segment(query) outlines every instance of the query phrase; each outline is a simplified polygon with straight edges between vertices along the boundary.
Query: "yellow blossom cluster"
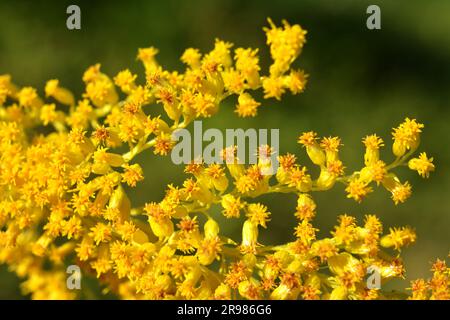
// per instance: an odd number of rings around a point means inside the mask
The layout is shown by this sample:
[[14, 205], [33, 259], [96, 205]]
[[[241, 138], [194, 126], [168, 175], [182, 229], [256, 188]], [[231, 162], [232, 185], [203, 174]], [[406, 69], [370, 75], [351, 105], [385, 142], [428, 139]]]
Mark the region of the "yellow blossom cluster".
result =
[[[302, 51], [306, 33], [300, 26], [285, 23], [279, 28], [269, 19], [270, 28], [264, 28], [273, 61], [266, 76], [260, 74], [258, 49], [237, 48], [232, 51], [233, 44], [216, 39], [213, 50], [203, 55], [195, 48], [188, 48], [180, 58], [187, 65], [184, 73], [164, 70], [155, 59], [158, 50], [152, 47], [140, 49], [137, 57], [145, 67], [145, 83], [139, 84], [136, 75], [126, 68], [112, 78], [102, 72], [99, 64], [89, 67], [82, 76], [86, 91], [79, 101], [55, 79], [46, 82], [44, 100], [35, 88], [16, 86], [8, 74], [0, 77], [0, 263], [4, 263], [23, 280], [22, 291], [35, 299], [70, 299], [79, 297], [79, 292], [66, 287], [66, 266], [76, 264], [83, 273], [97, 278], [105, 290], [125, 299], [379, 299], [387, 298], [449, 299], [449, 268], [439, 259], [433, 266], [434, 277], [429, 281], [417, 280], [411, 284], [412, 295], [369, 288], [365, 280], [368, 267], [378, 269], [382, 284], [394, 278], [402, 278], [405, 271], [399, 252], [402, 248], [415, 242], [416, 234], [411, 227], [393, 228], [384, 234], [380, 219], [370, 213], [359, 226], [355, 218], [343, 213], [329, 237], [318, 239], [313, 222], [317, 208], [312, 193], [331, 189], [336, 182], [345, 184], [348, 197], [360, 202], [377, 184], [388, 190], [395, 204], [403, 202], [411, 195], [411, 184], [401, 181], [392, 170], [404, 164], [425, 178], [434, 170], [433, 159], [422, 153], [416, 158], [411, 157], [419, 146], [422, 124], [408, 118], [393, 132], [395, 160], [389, 164], [380, 159], [378, 150], [385, 144], [376, 134], [365, 137], [364, 168], [347, 175], [339, 157], [340, 137], [319, 138], [315, 132], [302, 133], [298, 140], [320, 173], [315, 177], [290, 153], [278, 156], [280, 165], [273, 175], [263, 174], [270, 165], [268, 156], [275, 152], [269, 145], [258, 146], [258, 164], [246, 166], [237, 160], [235, 146], [223, 150], [222, 158], [233, 159], [225, 164], [194, 162], [186, 166], [185, 172], [190, 175], [180, 186], [169, 185], [163, 200], [135, 208], [127, 196], [124, 186], [134, 187], [145, 178], [142, 167], [133, 161], [136, 155], [150, 148], [158, 155], [168, 155], [174, 145], [172, 134], [176, 129], [187, 127], [194, 119], [211, 117], [218, 112], [221, 102], [230, 95], [237, 95], [236, 114], [243, 117], [256, 115], [260, 104], [251, 96], [250, 91], [262, 89], [266, 98], [280, 99], [287, 90], [296, 95], [304, 90], [307, 74], [290, 66]], [[292, 231], [292, 242], [278, 245], [261, 244], [258, 236], [261, 228], [270, 228], [271, 210], [256, 199], [267, 193], [291, 193], [297, 195], [297, 207], [292, 212], [299, 221]], [[222, 234], [215, 208], [219, 208], [224, 217], [241, 221], [242, 239], [234, 240]], [[152, 117], [149, 110], [159, 104], [165, 112]]]

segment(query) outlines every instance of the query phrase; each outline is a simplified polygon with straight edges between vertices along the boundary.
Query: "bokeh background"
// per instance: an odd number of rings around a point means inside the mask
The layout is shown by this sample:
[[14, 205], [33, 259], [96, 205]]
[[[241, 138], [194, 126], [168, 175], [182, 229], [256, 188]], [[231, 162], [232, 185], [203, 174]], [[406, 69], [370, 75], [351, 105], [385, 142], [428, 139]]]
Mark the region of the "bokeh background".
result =
[[[342, 0], [236, 1], [214, 0], [188, 1], [22, 1], [0, 0], [0, 74], [10, 73], [17, 84], [36, 86], [42, 92], [47, 79], [59, 78], [63, 86], [71, 88], [79, 97], [83, 93], [82, 73], [91, 64], [101, 62], [103, 71], [112, 76], [127, 67], [143, 76], [143, 67], [135, 60], [137, 48], [151, 45], [160, 48], [158, 60], [169, 69], [174, 70], [184, 67], [178, 58], [186, 47], [197, 47], [204, 52], [211, 49], [216, 37], [233, 42], [237, 46], [261, 48], [263, 70], [267, 70], [269, 55], [262, 29], [268, 16], [279, 24], [281, 19], [300, 24], [308, 31], [308, 41], [296, 66], [305, 69], [310, 76], [306, 92], [297, 96], [286, 95], [281, 102], [273, 100], [265, 101], [257, 118], [240, 120], [233, 112], [235, 100], [231, 99], [223, 106], [219, 116], [204, 121], [204, 128], [280, 128], [281, 152], [295, 152], [306, 165], [306, 156], [295, 142], [299, 132], [314, 130], [325, 136], [338, 134], [343, 140], [342, 158], [349, 170], [359, 168], [363, 162], [361, 137], [376, 132], [388, 143], [384, 155], [387, 162], [393, 158], [390, 152], [391, 128], [397, 125], [407, 116], [416, 118], [425, 124], [421, 148], [435, 158], [436, 170], [426, 182], [405, 168], [399, 172], [400, 177], [413, 183], [413, 197], [404, 204], [395, 206], [381, 187], [360, 205], [347, 198], [341, 185], [331, 191], [315, 195], [318, 205], [318, 215], [315, 221], [322, 237], [328, 235], [340, 213], [354, 214], [361, 223], [364, 214], [375, 213], [383, 220], [386, 231], [391, 226], [412, 225], [418, 233], [418, 243], [403, 251], [407, 269], [407, 280], [427, 276], [431, 261], [437, 257], [447, 257], [450, 247], [450, 168], [449, 164], [450, 50], [450, 0], [410, 1], [358, 1]], [[146, 179], [137, 189], [128, 191], [135, 205], [160, 200], [168, 183], [180, 183], [184, 180], [183, 168], [174, 165], [168, 158], [156, 157], [150, 152], [144, 152], [137, 160], [144, 165]], [[279, 243], [291, 240], [294, 223], [295, 196], [273, 195], [261, 199], [272, 210], [272, 219], [267, 230], [261, 233], [261, 243]], [[18, 279], [2, 265], [0, 271], [0, 299], [21, 298]], [[66, 28], [66, 7], [71, 4], [78, 4], [82, 12], [82, 29], [71, 31]], [[371, 31], [366, 28], [366, 9], [371, 3], [381, 6], [382, 29]], [[224, 233], [240, 238], [239, 222], [222, 221]], [[408, 282], [398, 281], [390, 285], [394, 288], [407, 288]], [[98, 288], [94, 288], [88, 298], [100, 297]], [[218, 207], [212, 215], [220, 216]]]

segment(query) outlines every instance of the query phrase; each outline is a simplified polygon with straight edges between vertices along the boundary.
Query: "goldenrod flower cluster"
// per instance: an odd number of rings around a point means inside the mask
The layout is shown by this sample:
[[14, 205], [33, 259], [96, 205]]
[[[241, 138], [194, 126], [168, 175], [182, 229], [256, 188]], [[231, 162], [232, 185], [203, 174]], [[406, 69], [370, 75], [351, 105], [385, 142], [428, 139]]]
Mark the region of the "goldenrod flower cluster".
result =
[[[184, 171], [191, 176], [180, 186], [169, 185], [162, 201], [135, 208], [127, 197], [124, 186], [135, 187], [145, 178], [142, 167], [133, 161], [136, 155], [150, 148], [158, 155], [168, 155], [174, 145], [171, 135], [177, 129], [187, 127], [194, 119], [211, 117], [218, 112], [222, 101], [230, 95], [237, 95], [236, 114], [242, 117], [255, 116], [261, 104], [249, 93], [262, 88], [265, 98], [280, 99], [287, 90], [296, 95], [304, 90], [308, 77], [303, 71], [293, 69], [292, 64], [300, 54], [305, 43], [306, 30], [286, 22], [279, 28], [269, 19], [270, 27], [264, 29], [273, 62], [267, 75], [261, 75], [257, 48], [233, 48], [233, 44], [217, 39], [212, 50], [204, 55], [194, 48], [187, 49], [180, 58], [187, 65], [184, 73], [164, 70], [156, 61], [158, 50], [152, 47], [140, 49], [137, 57], [145, 66], [145, 82], [139, 83], [136, 75], [126, 68], [112, 78], [102, 72], [100, 63], [89, 67], [84, 74], [85, 92], [79, 100], [56, 79], [48, 81], [45, 87], [45, 101], [35, 88], [15, 86], [9, 75], [0, 76], [0, 260], [23, 279], [22, 291], [35, 299], [75, 299], [80, 292], [66, 287], [66, 266], [75, 264], [81, 267], [83, 274], [97, 277], [105, 290], [125, 299], [344, 299], [406, 298], [405, 294], [368, 288], [365, 278], [367, 267], [377, 267], [383, 284], [391, 279], [403, 277], [405, 270], [399, 253], [401, 249], [415, 242], [416, 234], [411, 227], [392, 228], [384, 234], [381, 220], [369, 213], [360, 225], [354, 217], [342, 214], [329, 237], [319, 239], [313, 223], [317, 207], [312, 193], [331, 189], [337, 183], [345, 184], [348, 197], [360, 202], [377, 186], [386, 188], [396, 204], [403, 202], [411, 195], [411, 184], [400, 180], [393, 171], [404, 164], [425, 178], [434, 170], [433, 159], [422, 153], [416, 158], [411, 158], [419, 146], [422, 124], [408, 118], [393, 131], [393, 163], [380, 160], [379, 150], [385, 143], [375, 134], [362, 139], [366, 149], [362, 168], [347, 175], [339, 157], [340, 137], [319, 138], [316, 132], [302, 133], [298, 140], [313, 164], [321, 170], [315, 177], [291, 154], [278, 155], [280, 166], [273, 175], [261, 174], [270, 164], [267, 157], [276, 151], [264, 144], [258, 148], [259, 163], [247, 166], [240, 163], [237, 158], [224, 164], [191, 163]], [[257, 201], [258, 196], [270, 193], [292, 193], [297, 195], [297, 206], [292, 212], [299, 221], [292, 231], [294, 241], [285, 244], [271, 245], [260, 243], [258, 235], [261, 228], [270, 228], [272, 210]], [[411, 284], [411, 299], [449, 299], [449, 268], [439, 259], [433, 266], [434, 277], [429, 281], [417, 280]], [[242, 240], [231, 239], [223, 235], [212, 209], [219, 207], [226, 218], [242, 220]], [[235, 147], [223, 150], [224, 159], [237, 153]], [[155, 104], [165, 110], [159, 115], [149, 115]]]

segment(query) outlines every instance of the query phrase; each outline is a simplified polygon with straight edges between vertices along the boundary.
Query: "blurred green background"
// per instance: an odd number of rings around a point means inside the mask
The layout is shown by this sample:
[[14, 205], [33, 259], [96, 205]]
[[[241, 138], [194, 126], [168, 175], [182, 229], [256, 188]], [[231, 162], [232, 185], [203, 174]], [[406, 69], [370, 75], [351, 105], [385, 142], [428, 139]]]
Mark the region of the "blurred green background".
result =
[[[143, 68], [135, 59], [138, 48], [152, 45], [160, 49], [158, 60], [170, 70], [182, 69], [179, 57], [186, 47], [197, 47], [204, 52], [211, 49], [216, 37], [232, 42], [237, 46], [261, 48], [263, 70], [267, 70], [269, 55], [262, 28], [270, 16], [278, 25], [283, 18], [308, 30], [308, 41], [296, 66], [305, 69], [310, 75], [306, 93], [296, 96], [286, 95], [281, 102], [273, 100], [264, 101], [257, 118], [240, 120], [233, 112], [235, 100], [231, 99], [222, 108], [219, 116], [204, 121], [204, 127], [231, 128], [280, 128], [281, 153], [294, 152], [299, 156], [300, 162], [307, 163], [306, 156], [295, 142], [301, 131], [314, 130], [325, 136], [338, 134], [343, 140], [342, 158], [349, 171], [362, 165], [363, 146], [360, 139], [367, 134], [378, 133], [387, 143], [384, 160], [390, 161], [391, 128], [399, 124], [407, 116], [416, 118], [425, 124], [421, 148], [435, 159], [436, 170], [426, 182], [407, 169], [399, 171], [400, 177], [413, 183], [413, 197], [404, 204], [395, 206], [381, 187], [360, 205], [347, 198], [341, 185], [331, 191], [315, 195], [318, 205], [318, 215], [314, 223], [323, 237], [328, 235], [339, 214], [346, 213], [355, 215], [361, 223], [365, 213], [377, 214], [384, 222], [385, 230], [393, 226], [412, 225], [419, 235], [417, 243], [403, 252], [407, 269], [407, 280], [429, 275], [430, 262], [437, 257], [447, 257], [450, 247], [450, 179], [449, 152], [450, 136], [448, 132], [450, 93], [450, 0], [410, 1], [353, 1], [347, 0], [233, 1], [217, 0], [187, 1], [19, 1], [1, 0], [0, 5], [0, 74], [10, 73], [17, 84], [37, 86], [42, 96], [46, 79], [59, 78], [63, 86], [73, 89], [79, 98], [84, 89], [81, 79], [83, 71], [92, 64], [100, 62], [104, 72], [112, 76], [126, 67], [139, 74], [143, 82]], [[145, 152], [136, 160], [144, 164], [146, 179], [129, 195], [136, 205], [160, 200], [168, 183], [181, 183], [185, 177], [182, 173], [183, 168], [173, 165], [168, 158], [156, 157], [150, 152]], [[261, 199], [271, 208], [272, 216], [269, 228], [261, 233], [261, 243], [277, 243], [292, 240], [296, 196], [272, 195]], [[18, 279], [0, 266], [0, 299], [21, 298]], [[71, 4], [78, 4], [82, 12], [82, 29], [71, 31], [66, 28], [66, 7]], [[377, 3], [381, 8], [382, 29], [371, 31], [366, 28], [366, 7]], [[228, 221], [222, 231], [239, 239], [239, 222]], [[398, 280], [392, 287], [405, 288], [410, 284]], [[215, 216], [219, 217], [220, 209], [216, 208]]]

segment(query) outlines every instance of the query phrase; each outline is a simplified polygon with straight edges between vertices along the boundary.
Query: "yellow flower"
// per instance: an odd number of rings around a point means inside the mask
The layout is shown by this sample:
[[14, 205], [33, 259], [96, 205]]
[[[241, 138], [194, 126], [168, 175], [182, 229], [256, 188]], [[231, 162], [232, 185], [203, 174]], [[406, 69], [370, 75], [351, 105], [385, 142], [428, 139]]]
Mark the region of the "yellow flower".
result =
[[201, 243], [197, 251], [197, 257], [201, 265], [210, 265], [218, 256], [221, 251], [221, 242], [218, 236], [210, 238], [205, 238]]
[[[237, 146], [228, 146], [219, 153], [225, 164], [195, 161], [185, 167], [185, 173], [192, 175], [179, 186], [169, 184], [161, 201], [137, 206], [127, 194], [129, 188], [144, 180], [143, 167], [135, 161], [137, 156], [152, 149], [155, 154], [168, 155], [176, 143], [171, 138], [175, 130], [187, 128], [193, 121], [216, 114], [227, 97], [235, 95], [237, 99], [236, 114], [241, 117], [256, 116], [261, 104], [252, 97], [263, 93], [265, 98], [280, 98], [288, 90], [296, 94], [304, 91], [308, 76], [304, 71], [291, 67], [303, 48], [306, 32], [298, 25], [284, 24], [278, 28], [269, 20], [270, 27], [264, 29], [273, 62], [268, 71], [260, 67], [258, 49], [238, 48], [232, 52], [232, 43], [216, 39], [213, 50], [206, 54], [189, 47], [180, 58], [186, 66], [185, 71], [168, 71], [154, 59], [159, 50], [152, 47], [139, 49], [137, 57], [144, 65], [146, 84], [136, 84], [137, 76], [128, 69], [122, 70], [113, 78], [102, 72], [100, 64], [91, 65], [84, 73], [82, 79], [87, 89], [79, 101], [54, 78], [45, 84], [45, 102], [32, 87], [17, 87], [8, 75], [0, 75], [0, 260], [22, 279], [22, 292], [34, 299], [71, 299], [80, 297], [79, 291], [67, 291], [65, 264], [77, 264], [83, 273], [95, 273], [101, 286], [123, 299], [360, 299], [397, 298], [384, 290], [366, 289], [366, 267], [378, 267], [383, 285], [391, 279], [404, 277], [405, 269], [399, 250], [415, 241], [417, 237], [411, 228], [394, 228], [384, 237], [382, 222], [374, 215], [366, 215], [362, 226], [354, 216], [340, 215], [330, 237], [321, 238], [313, 222], [321, 205], [312, 199], [312, 192], [323, 192], [340, 183], [346, 186], [347, 197], [360, 202], [372, 189], [370, 183], [380, 184], [391, 193], [395, 204], [405, 201], [411, 195], [411, 184], [400, 182], [394, 171], [406, 164], [425, 178], [434, 170], [433, 160], [423, 152], [417, 158], [409, 159], [418, 146], [423, 125], [409, 118], [393, 131], [395, 160], [389, 164], [380, 158], [379, 149], [384, 143], [376, 134], [365, 137], [364, 167], [349, 171], [339, 157], [340, 137], [327, 137], [320, 140], [314, 131], [304, 133], [297, 139], [316, 168], [310, 168], [297, 162], [297, 157], [289, 153], [278, 156], [279, 164], [275, 177], [262, 174], [270, 164], [268, 157], [278, 152], [264, 142], [257, 147], [257, 163], [245, 165], [237, 157]], [[259, 243], [259, 227], [267, 228], [273, 210], [258, 202], [273, 193], [292, 195], [298, 200], [295, 210], [289, 209], [299, 221], [288, 228], [296, 235], [293, 241], [279, 244]], [[433, 263], [431, 279], [413, 281], [411, 299], [449, 299], [449, 270], [443, 260]], [[241, 212], [245, 212], [245, 220], [236, 219], [228, 226], [224, 225], [224, 218], [216, 216], [219, 204], [225, 218], [240, 218]], [[239, 240], [229, 237], [234, 226], [243, 231]], [[394, 256], [386, 248], [398, 250]], [[51, 125], [40, 131], [40, 124]], [[122, 91], [120, 98], [114, 85]], [[57, 103], [68, 105], [59, 109]]]
[[264, 27], [267, 39], [267, 43], [270, 47], [270, 52], [274, 62], [270, 68], [271, 74], [276, 75], [282, 74], [288, 70], [290, 65], [300, 53], [306, 41], [305, 37], [307, 32], [298, 25], [291, 26], [287, 21], [283, 20], [283, 27], [276, 27], [272, 20], [268, 19], [271, 28]]
[[5, 103], [10, 92], [6, 87], [0, 84], [0, 105], [3, 105]]
[[102, 107], [107, 104], [114, 104], [118, 102], [118, 96], [110, 79], [102, 79], [95, 81], [89, 82], [86, 87], [86, 92], [84, 96], [90, 99], [94, 105], [98, 107]]
[[222, 212], [225, 217], [230, 218], [237, 218], [240, 216], [240, 212], [244, 207], [244, 202], [243, 204], [238, 196], [237, 198], [230, 194], [227, 194], [222, 197], [221, 204], [224, 209]]
[[181, 61], [189, 66], [189, 67], [193, 68], [197, 68], [201, 65], [200, 64], [201, 55], [198, 49], [191, 48], [187, 48], [189, 49], [186, 49], [181, 57]]
[[270, 98], [274, 98], [278, 100], [281, 100], [281, 96], [284, 94], [285, 90], [283, 83], [279, 77], [271, 76], [269, 77], [263, 77], [262, 86], [263, 84], [264, 94], [264, 98], [266, 99]]
[[154, 153], [156, 154], [163, 155], [167, 155], [174, 145], [174, 141], [172, 139], [171, 135], [161, 132], [156, 138], [154, 149]]
[[355, 180], [351, 180], [345, 190], [348, 194], [347, 193], [347, 198], [353, 198], [356, 202], [361, 202], [363, 198], [367, 196], [367, 194], [368, 194], [373, 191], [372, 188], [367, 185], [367, 183], [359, 179], [353, 179]]
[[317, 165], [322, 166], [325, 162], [326, 158], [326, 154], [325, 153], [317, 142], [317, 133], [310, 131], [311, 132], [306, 132], [300, 135], [297, 141], [298, 143], [303, 145], [306, 149], [308, 155], [312, 162]]
[[363, 139], [364, 146], [365, 144], [366, 149], [364, 157], [365, 164], [368, 165], [379, 160], [379, 148], [384, 145], [383, 140], [375, 134], [367, 136]]
[[137, 182], [141, 181], [144, 179], [142, 167], [138, 164], [132, 164], [134, 165], [125, 164], [124, 166], [125, 170], [123, 174], [122, 173], [123, 181], [126, 182], [130, 187], [135, 187]]
[[252, 89], [256, 89], [260, 84], [260, 77], [259, 73], [260, 69], [259, 64], [258, 49], [253, 50], [249, 48], [248, 49], [238, 48], [235, 51], [236, 69], [242, 74], [248, 85]]
[[97, 246], [100, 242], [106, 242], [110, 240], [111, 240], [112, 232], [111, 227], [103, 223], [97, 223], [97, 225], [91, 228], [91, 232], [89, 234], [93, 239]]
[[24, 107], [27, 108], [38, 108], [42, 105], [42, 101], [41, 100], [37, 94], [36, 89], [35, 89], [31, 87], [24, 87], [18, 92], [18, 96], [19, 104]]
[[323, 262], [327, 261], [330, 257], [337, 255], [338, 251], [338, 249], [332, 239], [323, 239], [314, 242], [311, 247], [311, 251], [320, 258]]
[[259, 300], [261, 297], [258, 286], [250, 281], [246, 280], [240, 283], [238, 289], [239, 294], [247, 299], [252, 300]]
[[228, 187], [229, 182], [227, 177], [226, 176], [225, 172], [225, 168], [218, 164], [212, 164], [207, 168], [205, 169], [205, 173], [207, 177], [201, 177], [200, 180], [203, 184], [209, 185], [213, 187], [217, 190], [221, 192], [225, 191]]
[[114, 83], [121, 88], [121, 90], [125, 93], [131, 93], [135, 88], [136, 90], [135, 80], [137, 77], [137, 75], [133, 75], [128, 68], [124, 70], [119, 72], [114, 79]]
[[230, 287], [225, 284], [221, 283], [216, 289], [214, 293], [214, 298], [218, 300], [231, 300], [231, 291]]
[[295, 212], [296, 217], [302, 220], [312, 220], [315, 216], [316, 204], [308, 194], [303, 193], [298, 196], [297, 202], [296, 213]]
[[377, 183], [378, 184], [383, 181], [384, 178], [387, 173], [386, 166], [386, 165], [382, 160], [378, 160], [376, 161], [372, 161], [363, 168], [360, 172], [359, 180], [363, 181], [367, 181], [368, 182], [373, 181]]
[[393, 134], [392, 132], [394, 142], [393, 147], [393, 153], [398, 157], [404, 155], [406, 151], [411, 150], [415, 150], [418, 146], [420, 142], [420, 134], [424, 125], [420, 123], [413, 119], [406, 118], [404, 122], [394, 129]]
[[109, 166], [118, 167], [124, 164], [124, 160], [122, 156], [118, 154], [107, 152], [108, 148], [99, 147], [93, 154], [94, 164], [93, 170], [100, 172], [106, 173], [108, 171], [109, 167]]
[[67, 89], [63, 88], [59, 86], [59, 80], [55, 79], [51, 80], [49, 80], [46, 84], [45, 89], [45, 93], [47, 97], [52, 97], [59, 102], [63, 104], [71, 106], [75, 105], [75, 99], [72, 93]]
[[56, 120], [57, 120], [56, 104], [46, 104], [42, 106], [40, 113], [40, 119], [43, 121], [44, 125], [47, 125], [52, 122]]
[[237, 71], [232, 68], [229, 69], [231, 70], [226, 70], [222, 72], [222, 75], [224, 83], [225, 88], [230, 92], [235, 94], [239, 94], [244, 91], [245, 87], [245, 81], [244, 77], [241, 73]]
[[295, 166], [295, 167], [290, 170], [289, 173], [289, 180], [288, 185], [294, 187], [301, 192], [308, 192], [311, 190], [312, 186], [312, 181], [310, 175], [305, 172], [307, 171], [306, 167]]
[[422, 152], [419, 156], [418, 158], [414, 158], [410, 160], [409, 159], [408, 165], [411, 170], [414, 170], [418, 172], [421, 177], [428, 178], [430, 173], [430, 172], [434, 171], [435, 167], [433, 163], [433, 158], [428, 158], [425, 152]]
[[210, 117], [215, 114], [218, 110], [218, 105], [216, 102], [216, 98], [209, 94], [204, 94], [200, 93], [196, 95], [192, 106], [195, 111], [197, 116], [200, 117]]
[[308, 76], [310, 75], [306, 74], [303, 70], [291, 70], [290, 74], [286, 77], [285, 76], [286, 87], [290, 90], [292, 94], [295, 94], [302, 93], [305, 89], [307, 82]]
[[97, 64], [90, 66], [84, 73], [82, 77], [83, 82], [87, 83], [90, 82], [94, 81], [100, 78], [101, 76], [100, 67], [101, 69], [101, 64], [97, 63]]
[[11, 81], [11, 76], [8, 74], [2, 74], [4, 75], [0, 75], [0, 105], [4, 103], [5, 102], [7, 97], [10, 97], [16, 99], [17, 97], [18, 89], [16, 85]]
[[237, 104], [235, 112], [241, 117], [250, 117], [248, 116], [255, 117], [257, 114], [257, 110], [260, 105], [261, 104], [257, 102], [247, 93], [243, 93], [239, 95], [238, 100], [238, 104]]
[[411, 185], [407, 182], [403, 183], [405, 184], [398, 183], [391, 191], [392, 194], [392, 198], [395, 204], [402, 203], [406, 201], [411, 195]]
[[320, 147], [321, 147], [325, 150], [327, 158], [327, 161], [333, 161], [337, 160], [337, 155], [339, 151], [340, 146], [342, 145], [341, 143], [341, 139], [338, 137], [326, 137], [322, 139], [320, 143]]
[[230, 49], [233, 45], [232, 43], [226, 42], [219, 39], [216, 39], [214, 49], [205, 56], [205, 60], [213, 61], [223, 66], [224, 67], [230, 67], [232, 63], [232, 61], [230, 53]]
[[101, 275], [106, 273], [112, 269], [112, 267], [108, 259], [106, 258], [100, 258], [90, 263], [92, 267], [96, 272], [97, 273], [97, 277], [98, 279]]
[[258, 224], [254, 222], [249, 219], [247, 219], [244, 223], [242, 229], [242, 242], [240, 248], [243, 253], [255, 253], [257, 244], [258, 236], [259, 232], [258, 231]]
[[416, 279], [418, 280], [411, 281], [411, 285], [412, 295], [411, 300], [427, 300], [428, 296], [428, 292], [429, 288], [428, 285], [424, 279]]
[[308, 244], [312, 241], [316, 239], [316, 231], [318, 231], [318, 229], [314, 228], [313, 227], [307, 220], [304, 220], [299, 223], [295, 229], [295, 236], [304, 243]]
[[66, 235], [69, 240], [73, 238], [78, 239], [81, 234], [83, 230], [82, 224], [82, 220], [78, 217], [77, 216], [73, 216], [68, 219], [68, 220], [64, 222], [63, 227], [63, 235]]
[[261, 204], [257, 203], [253, 203], [248, 205], [247, 210], [247, 216], [252, 222], [262, 226], [263, 228], [267, 228], [266, 224], [269, 220], [270, 212], [267, 211], [267, 207]]
[[139, 60], [143, 63], [147, 73], [154, 72], [158, 67], [158, 65], [154, 57], [158, 54], [159, 50], [153, 47], [149, 47], [147, 48], [139, 48], [137, 58]]
[[393, 247], [397, 250], [410, 244], [416, 242], [416, 234], [412, 229], [408, 227], [402, 228], [391, 228], [389, 234], [381, 238], [380, 244], [384, 247]]

